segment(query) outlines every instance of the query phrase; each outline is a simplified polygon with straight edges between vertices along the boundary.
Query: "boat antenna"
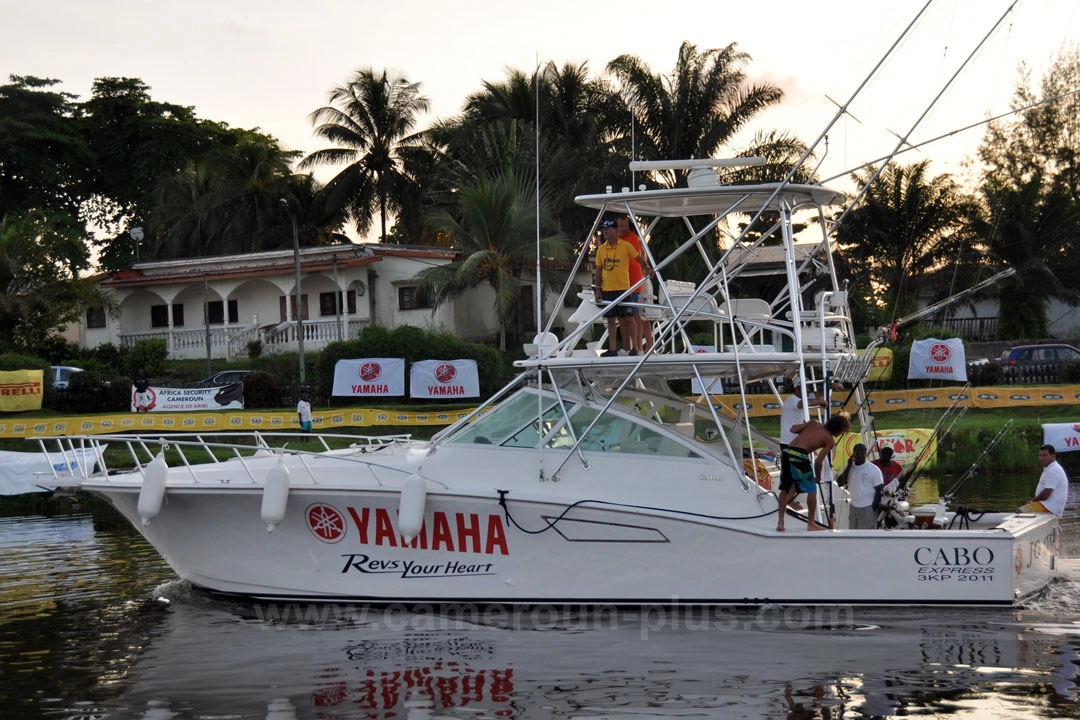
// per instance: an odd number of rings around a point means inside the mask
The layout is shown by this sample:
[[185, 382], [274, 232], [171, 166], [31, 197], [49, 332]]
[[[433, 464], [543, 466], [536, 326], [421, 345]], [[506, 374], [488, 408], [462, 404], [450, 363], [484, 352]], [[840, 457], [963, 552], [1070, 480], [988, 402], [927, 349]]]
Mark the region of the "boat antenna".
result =
[[536, 52], [536, 71], [534, 75], [534, 109], [535, 173], [535, 190], [534, 194], [535, 208], [536, 238], [536, 277], [535, 281], [536, 291], [535, 309], [536, 317], [536, 331], [540, 334], [542, 326], [542, 301], [541, 268], [540, 186], [540, 68], [539, 53]]

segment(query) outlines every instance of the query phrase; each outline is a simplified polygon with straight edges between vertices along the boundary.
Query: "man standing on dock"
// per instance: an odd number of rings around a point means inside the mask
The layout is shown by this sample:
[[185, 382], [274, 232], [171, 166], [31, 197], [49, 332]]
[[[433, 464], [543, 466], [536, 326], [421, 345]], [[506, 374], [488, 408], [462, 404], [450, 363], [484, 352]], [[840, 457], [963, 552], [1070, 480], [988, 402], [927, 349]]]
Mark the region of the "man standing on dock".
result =
[[[828, 528], [816, 522], [817, 500], [817, 481], [821, 476], [824, 459], [835, 445], [835, 439], [851, 429], [849, 420], [844, 415], [834, 415], [824, 424], [814, 420], [791, 427], [796, 436], [783, 451], [789, 460], [785, 469], [782, 465], [777, 530], [783, 532], [787, 505], [796, 494], [802, 492], [807, 494], [808, 516], [808, 530], [824, 530]], [[817, 456], [811, 464], [811, 455], [816, 452]]]

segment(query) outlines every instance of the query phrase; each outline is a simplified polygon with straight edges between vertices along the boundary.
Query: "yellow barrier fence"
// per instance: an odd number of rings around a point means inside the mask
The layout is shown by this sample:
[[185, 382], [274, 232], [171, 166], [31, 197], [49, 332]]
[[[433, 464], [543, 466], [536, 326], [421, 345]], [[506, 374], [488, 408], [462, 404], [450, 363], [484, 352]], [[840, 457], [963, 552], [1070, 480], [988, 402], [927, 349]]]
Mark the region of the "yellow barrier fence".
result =
[[[1080, 403], [1080, 385], [1042, 386], [981, 387], [969, 388], [958, 406], [981, 409], [1030, 406], [1073, 406]], [[933, 389], [873, 392], [869, 394], [869, 409], [876, 413], [900, 410], [940, 409], [950, 407], [961, 392], [960, 386]], [[781, 404], [773, 395], [756, 395], [747, 397], [746, 412], [750, 417], [779, 416], [781, 411]], [[710, 397], [722, 413], [733, 417], [742, 407], [742, 399], [737, 395], [715, 395]], [[854, 401], [841, 407], [840, 402], [847, 397], [847, 390], [832, 393], [833, 410], [855, 411]]]
[[[143, 414], [123, 413], [104, 415], [25, 419], [0, 419], [0, 437], [8, 438], [104, 434], [127, 432], [180, 432], [293, 431], [299, 429], [298, 416], [292, 411], [233, 411], [209, 413], [155, 413]], [[343, 427], [446, 426], [469, 414], [470, 409], [441, 412], [418, 412], [361, 408], [313, 412], [314, 429], [330, 433]], [[960, 405], [972, 408], [991, 408], [1033, 406], [1074, 406], [1080, 403], [1080, 385], [1038, 387], [1028, 386], [970, 388]], [[960, 386], [930, 390], [887, 391], [870, 393], [870, 412], [949, 407], [960, 392]], [[747, 405], [749, 417], [779, 416], [781, 406], [773, 395], [748, 395]], [[733, 417], [742, 404], [739, 395], [713, 395], [712, 400], [723, 414]], [[847, 397], [845, 391], [834, 393], [834, 410], [841, 409], [838, 401]], [[854, 410], [853, 403], [841, 408], [850, 412]]]
[[[298, 415], [293, 411], [240, 411], [234, 410], [209, 413], [191, 412], [177, 413], [119, 414], [37, 419], [0, 419], [0, 437], [12, 438], [69, 435], [90, 435], [129, 432], [151, 433], [156, 432], [232, 432], [258, 430], [269, 432], [299, 431]], [[313, 427], [315, 431], [332, 432], [342, 427], [443, 426], [448, 425], [469, 414], [470, 410], [457, 410], [450, 412], [408, 412], [371, 409], [348, 409], [337, 411], [313, 411]]]

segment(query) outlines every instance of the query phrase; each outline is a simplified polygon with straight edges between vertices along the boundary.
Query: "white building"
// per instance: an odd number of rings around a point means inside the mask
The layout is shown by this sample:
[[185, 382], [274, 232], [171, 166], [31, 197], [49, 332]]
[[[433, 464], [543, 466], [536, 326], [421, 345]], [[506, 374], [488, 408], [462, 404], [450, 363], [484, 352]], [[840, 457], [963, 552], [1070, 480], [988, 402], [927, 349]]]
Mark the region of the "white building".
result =
[[170, 358], [195, 359], [210, 356], [216, 358], [246, 357], [249, 342], [262, 341], [264, 352], [297, 351], [297, 329], [302, 328], [305, 352], [313, 352], [336, 340], [356, 338], [361, 329], [370, 324], [388, 327], [408, 325], [451, 332], [468, 341], [490, 341], [498, 335], [493, 290], [483, 285], [434, 310], [432, 294], [413, 278], [423, 268], [460, 260], [459, 252], [446, 248], [371, 244], [345, 244], [303, 249], [299, 253], [301, 307], [298, 319], [295, 299], [296, 263], [292, 249], [242, 255], [135, 263], [132, 269], [101, 275], [99, 283], [114, 294], [120, 315], [111, 318], [104, 308], [90, 308], [80, 326], [78, 341], [85, 348], [108, 342], [118, 346], [131, 346], [142, 339], [163, 338], [168, 344]]

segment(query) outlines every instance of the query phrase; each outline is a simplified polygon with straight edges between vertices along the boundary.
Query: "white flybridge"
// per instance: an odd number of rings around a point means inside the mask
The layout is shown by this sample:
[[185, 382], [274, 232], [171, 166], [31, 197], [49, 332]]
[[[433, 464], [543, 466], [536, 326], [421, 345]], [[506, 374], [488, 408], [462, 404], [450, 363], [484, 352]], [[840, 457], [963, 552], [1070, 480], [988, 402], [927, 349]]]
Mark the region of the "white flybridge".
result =
[[[831, 255], [829, 207], [843, 202], [842, 194], [821, 186], [784, 183], [720, 185], [713, 160], [661, 165], [691, 171], [689, 188], [610, 192], [576, 199], [602, 219], [616, 213], [630, 215], [656, 271], [655, 302], [640, 306], [653, 325], [655, 348], [639, 356], [601, 357], [592, 329], [605, 321], [587, 288], [562, 338], [554, 314], [533, 344], [520, 376], [475, 413], [425, 443], [402, 438], [359, 441], [344, 449], [274, 449], [267, 434], [227, 445], [233, 458], [192, 465], [187, 445], [214, 446], [198, 437], [95, 437], [66, 440], [73, 444], [126, 443], [137, 460], [136, 470], [87, 475], [81, 487], [106, 498], [144, 534], [183, 579], [213, 591], [267, 599], [396, 602], [687, 604], [809, 603], [1010, 605], [1045, 587], [1055, 574], [1059, 522], [1051, 515], [953, 512], [944, 502], [910, 511], [904, 502], [893, 507], [891, 529], [847, 531], [847, 491], [831, 484], [822, 487], [819, 522], [836, 529], [808, 533], [806, 514], [787, 509], [787, 531], [777, 533], [777, 500], [757, 454], [776, 450], [777, 442], [757, 431], [744, 416], [728, 419], [704, 396], [686, 398], [687, 381], [721, 377], [727, 391], [745, 393], [749, 383], [797, 373], [810, 388], [827, 394], [832, 382], [850, 383], [858, 402], [869, 363], [856, 353], [847, 299]], [[771, 258], [776, 274], [759, 277], [760, 297], [736, 297], [730, 285]], [[684, 229], [685, 239], [663, 256], [653, 256], [647, 244], [665, 222]], [[684, 257], [698, 258], [706, 272], [695, 285], [667, 276]], [[695, 352], [691, 331], [716, 338], [712, 351]], [[179, 452], [172, 468], [156, 457], [164, 444]], [[586, 243], [574, 271], [588, 270], [591, 250]], [[573, 274], [555, 309], [577, 292]], [[661, 166], [639, 163], [636, 170], [656, 170]]]

